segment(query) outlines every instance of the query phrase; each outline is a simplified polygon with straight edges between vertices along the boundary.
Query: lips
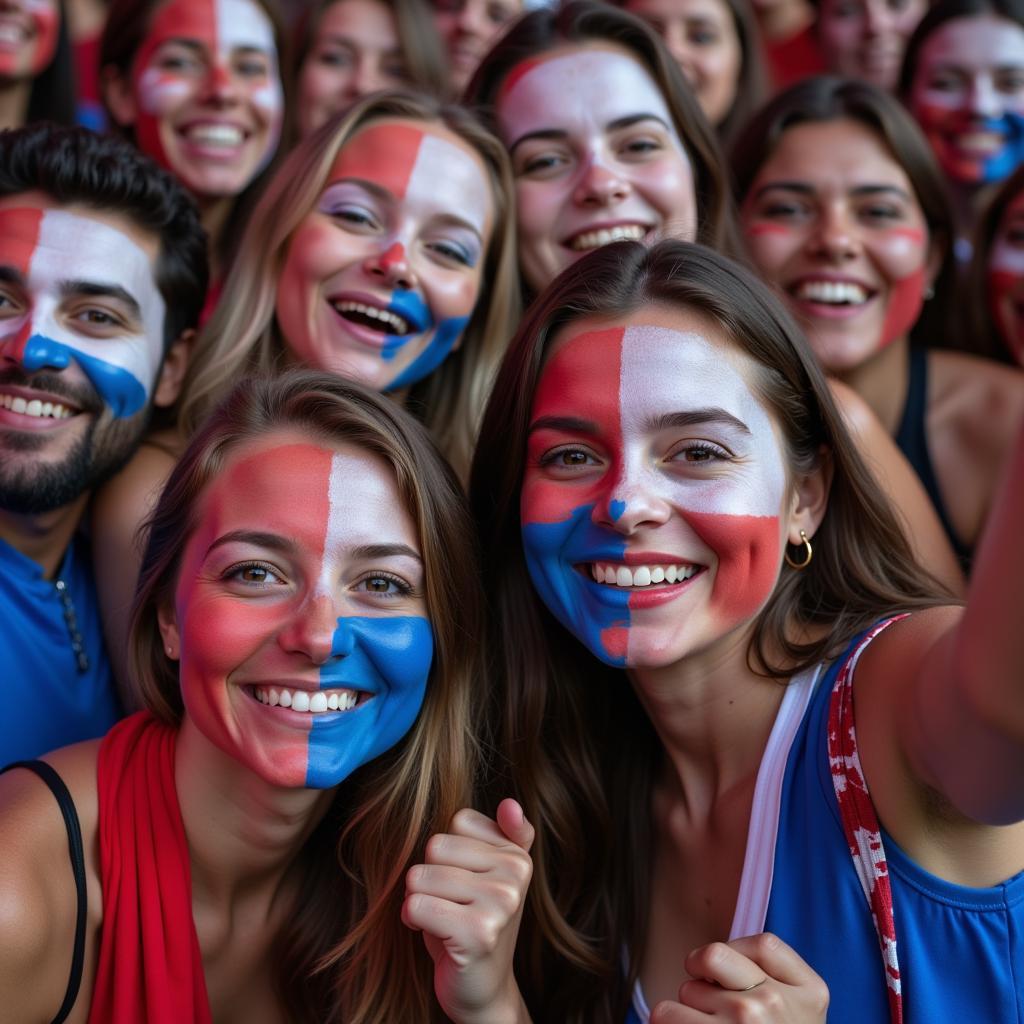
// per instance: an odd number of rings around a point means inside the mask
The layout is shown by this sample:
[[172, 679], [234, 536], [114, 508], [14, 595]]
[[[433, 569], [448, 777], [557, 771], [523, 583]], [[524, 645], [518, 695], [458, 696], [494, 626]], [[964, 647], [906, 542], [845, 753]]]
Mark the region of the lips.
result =
[[579, 253], [586, 252], [620, 240], [642, 241], [651, 230], [651, 226], [638, 222], [627, 222], [611, 225], [591, 226], [576, 232], [566, 238], [562, 244], [573, 251]]

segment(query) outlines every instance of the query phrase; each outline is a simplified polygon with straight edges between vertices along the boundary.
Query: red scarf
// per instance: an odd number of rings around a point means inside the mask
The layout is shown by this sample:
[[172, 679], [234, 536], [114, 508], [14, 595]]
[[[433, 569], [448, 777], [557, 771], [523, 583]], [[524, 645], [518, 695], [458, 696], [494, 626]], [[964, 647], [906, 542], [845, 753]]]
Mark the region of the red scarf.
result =
[[103, 898], [103, 926], [89, 1024], [193, 1024], [212, 1024], [199, 945], [192, 916], [190, 858], [174, 782], [174, 765], [177, 730], [157, 721], [147, 712], [136, 713], [115, 725], [101, 743], [97, 769], [100, 867]]

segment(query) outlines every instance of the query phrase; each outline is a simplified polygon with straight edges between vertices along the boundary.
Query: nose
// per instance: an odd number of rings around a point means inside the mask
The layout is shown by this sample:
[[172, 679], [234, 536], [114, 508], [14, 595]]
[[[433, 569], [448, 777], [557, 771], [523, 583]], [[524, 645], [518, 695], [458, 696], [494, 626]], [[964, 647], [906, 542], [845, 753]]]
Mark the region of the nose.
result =
[[349, 653], [344, 647], [344, 637], [338, 646], [343, 649], [335, 651], [339, 619], [339, 610], [331, 594], [313, 593], [303, 601], [278, 635], [279, 646], [288, 654], [299, 654], [318, 665], [326, 663], [333, 656]]
[[70, 360], [67, 349], [40, 334], [33, 334], [34, 324], [32, 318], [27, 318], [21, 327], [6, 335], [0, 336], [0, 360], [7, 364], [15, 364], [31, 372], [43, 369], [63, 370], [67, 368]]
[[809, 239], [809, 248], [816, 254], [835, 262], [844, 262], [855, 257], [857, 250], [857, 242], [856, 233], [845, 208], [831, 205], [823, 208], [819, 216], [817, 224]]
[[484, 4], [479, 0], [467, 0], [462, 6], [457, 19], [457, 25], [460, 35], [484, 39], [489, 37], [489, 28], [485, 13]]
[[228, 104], [237, 101], [237, 82], [232, 70], [224, 60], [217, 59], [210, 65], [205, 81], [204, 97], [220, 105]]
[[364, 263], [364, 270], [370, 277], [378, 279], [390, 287], [411, 290], [417, 285], [416, 277], [411, 268], [405, 246], [400, 242], [393, 242], [386, 245], [366, 259]]
[[388, 82], [383, 74], [379, 64], [366, 59], [361, 59], [357, 64], [347, 93], [354, 99], [378, 91], [387, 87]]
[[864, 19], [865, 33], [869, 36], [875, 37], [884, 34], [891, 29], [894, 20], [887, 3], [883, 0], [868, 0], [864, 8]]
[[604, 206], [621, 201], [627, 197], [631, 190], [628, 182], [619, 172], [594, 155], [583, 168], [578, 180], [573, 197], [576, 204], [582, 206]]
[[627, 536], [634, 534], [643, 527], [656, 527], [666, 522], [671, 513], [670, 505], [658, 491], [655, 475], [645, 465], [624, 466], [613, 480], [605, 493], [595, 505], [592, 516], [594, 522]]
[[972, 114], [985, 118], [993, 118], [1001, 116], [1003, 112], [1003, 108], [996, 90], [990, 76], [986, 74], [980, 74], [972, 78], [968, 96], [968, 107]]

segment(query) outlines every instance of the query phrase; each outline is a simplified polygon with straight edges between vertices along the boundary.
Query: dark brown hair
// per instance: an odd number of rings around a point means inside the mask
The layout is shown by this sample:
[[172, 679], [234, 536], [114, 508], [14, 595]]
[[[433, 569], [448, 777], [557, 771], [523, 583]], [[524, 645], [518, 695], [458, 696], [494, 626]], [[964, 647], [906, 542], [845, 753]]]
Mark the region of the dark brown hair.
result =
[[482, 599], [470, 524], [460, 486], [418, 422], [391, 401], [359, 385], [330, 374], [295, 369], [275, 378], [242, 380], [210, 418], [173, 471], [148, 525], [148, 540], [133, 612], [129, 648], [133, 677], [144, 704], [161, 720], [176, 725], [184, 714], [176, 664], [164, 655], [156, 611], [172, 601], [184, 549], [195, 527], [202, 494], [239, 446], [280, 429], [298, 429], [327, 444], [349, 443], [378, 456], [393, 469], [398, 494], [418, 529], [427, 611], [434, 637], [434, 659], [422, 709], [409, 734], [395, 747], [352, 774], [339, 789], [328, 812], [307, 841], [295, 867], [297, 900], [273, 946], [270, 961], [278, 993], [292, 1021], [362, 1024], [444, 1020], [433, 997], [431, 964], [420, 938], [400, 923], [405, 871], [421, 857], [430, 834], [445, 830], [452, 815], [470, 802], [478, 731], [473, 689], [479, 686]]
[[619, 242], [594, 251], [568, 268], [531, 308], [509, 349], [487, 411], [474, 464], [471, 498], [480, 525], [485, 577], [492, 581], [492, 708], [504, 766], [494, 791], [516, 793], [539, 833], [532, 849], [535, 869], [518, 946], [516, 975], [535, 1019], [582, 1024], [619, 1024], [625, 1018], [643, 947], [649, 900], [651, 786], [662, 748], [624, 673], [601, 663], [571, 638], [544, 607], [530, 584], [520, 538], [519, 501], [531, 408], [546, 353], [561, 328], [585, 317], [620, 318], [653, 305], [694, 311], [716, 324], [758, 366], [754, 387], [781, 431], [791, 474], [806, 473], [827, 457], [833, 470], [828, 510], [816, 534], [814, 562], [803, 572], [783, 567], [774, 592], [757, 620], [747, 656], [753, 669], [778, 680], [835, 655], [860, 631], [890, 611], [942, 604], [941, 587], [912, 562], [899, 522], [858, 453], [808, 345], [778, 298], [748, 270], [703, 246], [666, 240], [648, 250], [636, 242]]
[[664, 97], [678, 135], [694, 169], [698, 217], [697, 240], [733, 256], [743, 252], [730, 196], [728, 176], [714, 133], [683, 74], [653, 29], [639, 18], [623, 10], [595, 0], [569, 0], [560, 7], [535, 9], [517, 20], [486, 55], [467, 86], [464, 98], [495, 130], [495, 102], [508, 75], [521, 63], [565, 44], [611, 43], [626, 49], [651, 76]]

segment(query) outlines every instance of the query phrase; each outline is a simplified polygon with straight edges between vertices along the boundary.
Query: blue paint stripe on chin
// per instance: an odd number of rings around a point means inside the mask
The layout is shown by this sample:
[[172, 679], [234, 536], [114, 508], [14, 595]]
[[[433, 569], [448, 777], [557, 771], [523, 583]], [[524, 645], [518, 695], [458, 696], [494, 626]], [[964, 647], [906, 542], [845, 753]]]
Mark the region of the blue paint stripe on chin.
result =
[[387, 334], [382, 349], [382, 357], [386, 362], [394, 359], [399, 351], [414, 337], [427, 331], [433, 326], [433, 318], [429, 309], [421, 297], [414, 291], [403, 289], [394, 289], [388, 307], [388, 311], [400, 316], [409, 324], [410, 332], [405, 335]]
[[127, 370], [42, 335], [32, 335], [27, 342], [22, 362], [26, 369], [33, 372], [44, 368], [65, 369], [73, 359], [80, 365], [94, 387], [117, 418], [131, 417], [144, 408], [147, 400], [147, 392], [141, 383]]
[[444, 362], [462, 335], [468, 322], [468, 316], [442, 320], [429, 344], [419, 356], [387, 386], [386, 390], [392, 390], [414, 384], [430, 375]]
[[594, 506], [590, 504], [574, 508], [567, 519], [556, 523], [524, 523], [522, 527], [523, 544], [529, 574], [541, 599], [555, 618], [604, 663], [618, 667], [626, 667], [625, 653], [615, 653], [606, 646], [605, 630], [628, 629], [630, 625], [629, 593], [610, 589], [597, 597], [592, 588], [592, 581], [582, 576], [575, 566], [589, 562], [620, 560], [625, 552], [625, 540], [619, 535], [592, 522], [592, 513]]

